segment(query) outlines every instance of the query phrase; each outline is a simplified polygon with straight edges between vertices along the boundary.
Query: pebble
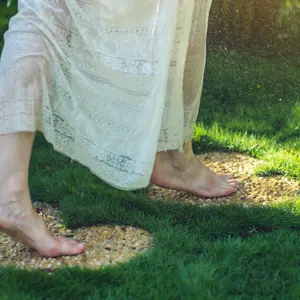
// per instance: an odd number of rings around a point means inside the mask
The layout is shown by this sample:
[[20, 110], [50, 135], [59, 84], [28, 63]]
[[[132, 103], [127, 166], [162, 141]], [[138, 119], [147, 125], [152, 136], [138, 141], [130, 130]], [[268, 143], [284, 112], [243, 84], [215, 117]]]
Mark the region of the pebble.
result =
[[[125, 262], [139, 254], [143, 253], [153, 246], [153, 241], [150, 233], [139, 228], [122, 226], [95, 226], [87, 228], [81, 228], [77, 230], [70, 230], [65, 228], [60, 217], [59, 210], [44, 203], [35, 203], [35, 206], [42, 210], [42, 217], [52, 232], [62, 234], [83, 242], [86, 244], [86, 251], [82, 255], [47, 259], [41, 257], [36, 253], [15, 242], [10, 238], [4, 234], [0, 234], [0, 255], [1, 267], [5, 264], [14, 266], [19, 268], [30, 269], [54, 270], [63, 266], [82, 266], [88, 268], [98, 268], [103, 266], [116, 264]], [[255, 167], [259, 165], [263, 162], [247, 156], [236, 153], [208, 153], [199, 156], [199, 160], [204, 160], [208, 167], [216, 172], [225, 173], [233, 173], [241, 180], [240, 187], [237, 193], [226, 197], [209, 199], [188, 195], [182, 192], [172, 191], [153, 186], [149, 190], [149, 197], [154, 200], [166, 199], [172, 202], [176, 202], [187, 203], [191, 205], [207, 206], [213, 204], [219, 205], [229, 203], [242, 203], [245, 207], [249, 207], [251, 203], [256, 203], [260, 202], [264, 206], [268, 205], [274, 201], [278, 201], [287, 196], [292, 197], [296, 195], [300, 195], [300, 187], [297, 181], [279, 176], [258, 178], [253, 175]]]
[[[106, 225], [81, 228], [72, 231], [65, 228], [58, 216], [60, 211], [44, 203], [34, 203], [43, 213], [42, 217], [47, 225], [53, 233], [62, 233], [57, 229], [65, 229], [65, 235], [71, 235], [75, 239], [85, 243], [86, 247], [85, 253], [75, 256], [69, 256], [54, 258], [43, 258], [33, 251], [16, 242], [4, 234], [0, 233], [0, 256], [1, 266], [12, 266], [23, 269], [40, 269], [52, 273], [54, 270], [63, 266], [79, 266], [93, 269], [109, 265], [126, 262], [137, 255], [144, 252], [152, 246], [152, 237], [150, 233], [139, 228]], [[133, 245], [141, 245], [140, 249], [132, 250]]]
[[217, 173], [224, 174], [231, 173], [240, 181], [238, 193], [224, 197], [208, 199], [196, 196], [190, 195], [180, 192], [169, 190], [154, 186], [150, 187], [148, 196], [154, 200], [166, 199], [172, 202], [182, 203], [186, 203], [205, 207], [212, 204], [217, 205], [232, 203], [243, 203], [247, 202], [247, 204], [264, 203], [264, 205], [268, 205], [273, 202], [277, 202], [287, 197], [294, 197], [300, 194], [300, 184], [295, 180], [280, 176], [264, 177], [258, 177], [253, 174], [256, 167], [264, 163], [264, 161], [253, 158], [249, 156], [237, 153], [216, 152], [212, 152], [198, 155], [199, 160], [204, 161], [207, 166]]

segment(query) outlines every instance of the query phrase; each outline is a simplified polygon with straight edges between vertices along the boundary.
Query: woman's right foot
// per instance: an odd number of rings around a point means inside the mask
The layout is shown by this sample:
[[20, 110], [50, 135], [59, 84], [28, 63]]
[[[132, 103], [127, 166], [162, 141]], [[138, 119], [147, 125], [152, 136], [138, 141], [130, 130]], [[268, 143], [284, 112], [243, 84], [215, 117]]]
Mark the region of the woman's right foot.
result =
[[65, 255], [75, 255], [84, 252], [84, 245], [70, 240], [53, 236], [47, 228], [40, 216], [38, 216], [31, 203], [29, 190], [22, 188], [17, 179], [12, 178], [7, 182], [0, 185], [0, 230], [28, 247], [36, 250], [41, 255], [45, 257], [55, 257]]
[[167, 152], [159, 152], [157, 155], [151, 179], [151, 182], [156, 185], [161, 187], [190, 193], [202, 197], [211, 198], [227, 196], [237, 191], [237, 181], [230, 175], [219, 175], [215, 173], [198, 160], [196, 156], [192, 154], [187, 159], [185, 154], [177, 152], [175, 158]]

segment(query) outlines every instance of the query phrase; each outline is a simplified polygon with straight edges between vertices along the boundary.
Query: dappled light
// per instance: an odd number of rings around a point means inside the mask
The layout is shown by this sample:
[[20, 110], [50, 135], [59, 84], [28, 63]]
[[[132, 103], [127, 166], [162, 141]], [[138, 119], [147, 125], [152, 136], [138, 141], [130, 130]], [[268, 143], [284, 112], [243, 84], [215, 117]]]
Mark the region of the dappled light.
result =
[[[17, 0], [0, 0], [0, 50], [4, 49], [0, 63], [0, 299], [279, 299], [300, 299], [300, 58], [300, 0], [213, 0], [196, 0], [159, 0], [143, 1], [131, 0], [67, 1], [27, 0], [19, 1], [20, 7], [26, 3], [27, 8], [13, 18], [17, 11]], [[10, 169], [21, 170], [23, 178], [8, 183], [29, 183], [26, 192], [6, 193], [9, 184], [5, 184]], [[22, 209], [18, 208], [20, 194], [29, 201]], [[21, 222], [33, 214], [40, 222]], [[9, 139], [13, 134], [22, 135], [23, 139]], [[15, 208], [6, 214], [3, 207]], [[29, 175], [26, 161], [30, 158]]]

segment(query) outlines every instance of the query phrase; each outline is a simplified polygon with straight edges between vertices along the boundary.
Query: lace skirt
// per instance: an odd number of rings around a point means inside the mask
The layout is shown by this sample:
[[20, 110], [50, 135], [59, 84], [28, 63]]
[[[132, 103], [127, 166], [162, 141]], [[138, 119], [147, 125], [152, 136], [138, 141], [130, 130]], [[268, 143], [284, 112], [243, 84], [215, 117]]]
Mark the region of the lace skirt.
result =
[[148, 186], [154, 162], [156, 151], [171, 149], [183, 150], [183, 143], [192, 137], [200, 101], [206, 54], [206, 37], [208, 18], [211, 0], [101, 0], [97, 1], [85, 0], [68, 1], [60, 0], [19, 0], [19, 13], [10, 20], [9, 29], [4, 36], [5, 42], [0, 64], [0, 134], [40, 130], [55, 149], [86, 166], [101, 179], [118, 188], [129, 190], [141, 188]]

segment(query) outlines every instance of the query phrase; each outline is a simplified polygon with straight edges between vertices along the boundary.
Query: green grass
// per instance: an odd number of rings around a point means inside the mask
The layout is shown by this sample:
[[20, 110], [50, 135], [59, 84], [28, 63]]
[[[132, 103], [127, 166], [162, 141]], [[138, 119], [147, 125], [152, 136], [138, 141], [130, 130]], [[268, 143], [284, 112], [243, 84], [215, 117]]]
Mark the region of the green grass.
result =
[[216, 52], [210, 52], [208, 59], [202, 102], [195, 134], [195, 143], [194, 148], [197, 152], [216, 150], [242, 152], [258, 158], [264, 159], [266, 163], [255, 171], [257, 175], [270, 176], [277, 174], [300, 179], [300, 83], [298, 79], [300, 75], [299, 61], [294, 57], [286, 57], [269, 59], [261, 58], [255, 53], [242, 54], [233, 52]]
[[299, 287], [300, 273], [299, 267], [300, 259], [300, 241], [299, 237], [300, 221], [300, 199], [288, 202], [277, 207], [267, 208], [255, 207], [247, 208], [237, 205], [201, 208], [178, 204], [171, 204], [165, 201], [153, 202], [145, 197], [129, 192], [120, 192], [100, 184], [87, 187], [83, 181], [71, 195], [67, 191], [61, 194], [60, 204], [65, 222], [70, 227], [78, 227], [101, 223], [118, 223], [136, 226], [149, 230], [154, 236], [154, 248], [126, 264], [97, 271], [65, 268], [50, 275], [40, 272], [28, 272], [5, 268], [0, 270], [0, 298], [15, 299], [50, 299], [84, 298], [91, 299], [297, 299], [300, 295]]
[[[23, 271], [10, 268], [0, 268], [0, 299], [146, 299], [300, 299], [300, 196], [270, 207], [246, 206], [241, 205], [215, 206], [201, 208], [188, 205], [170, 203], [163, 200], [154, 203], [146, 197], [144, 191], [124, 192], [112, 188], [90, 173], [86, 168], [55, 152], [39, 133], [35, 142], [30, 171], [30, 187], [33, 200], [43, 201], [60, 207], [65, 224], [69, 227], [78, 227], [96, 224], [123, 224], [141, 227], [151, 232], [154, 238], [154, 248], [125, 264], [94, 271], [76, 268], [64, 268], [51, 274], [40, 271]], [[299, 180], [300, 175], [299, 142], [299, 126], [300, 118], [299, 101], [300, 89], [298, 60], [292, 57], [272, 60], [261, 59], [258, 55], [231, 53], [210, 52], [207, 68], [201, 109], [195, 133], [194, 150], [198, 152], [215, 151], [237, 151], [265, 160], [265, 164], [256, 169], [256, 174], [261, 176], [282, 175]], [[0, 3], [0, 33], [7, 27], [7, 12]]]
[[6, 30], [7, 30], [10, 16], [12, 16], [15, 12], [16, 14], [17, 9], [15, 5], [10, 6], [12, 7], [7, 8], [6, 6], [6, 2], [2, 1], [0, 1], [0, 48], [1, 50], [3, 46], [3, 42], [2, 37]]
[[257, 54], [239, 54], [232, 52], [211, 52], [207, 64], [207, 68], [200, 119], [207, 125], [217, 122], [223, 127], [234, 131], [266, 136], [280, 143], [293, 141], [298, 150], [300, 149], [300, 83], [297, 79], [300, 75], [299, 61], [294, 57], [286, 57], [270, 59], [262, 59]]
[[255, 169], [255, 174], [259, 176], [267, 176], [280, 175], [295, 179], [300, 181], [300, 152], [299, 152], [296, 139], [293, 143], [292, 139], [288, 142], [283, 144], [276, 142], [276, 135], [271, 138], [247, 133], [243, 133], [242, 128], [240, 132], [231, 130], [227, 128], [221, 128], [218, 122], [206, 127], [203, 123], [197, 125], [195, 129], [194, 147], [194, 151], [198, 153], [210, 151], [223, 151], [227, 152], [234, 151], [247, 154], [253, 157], [263, 159], [265, 162]]

